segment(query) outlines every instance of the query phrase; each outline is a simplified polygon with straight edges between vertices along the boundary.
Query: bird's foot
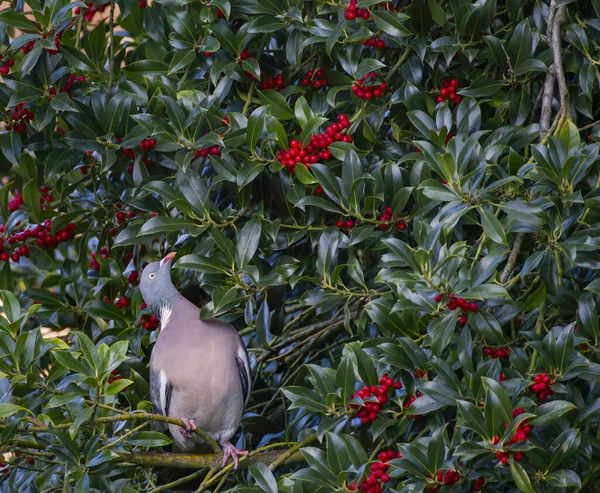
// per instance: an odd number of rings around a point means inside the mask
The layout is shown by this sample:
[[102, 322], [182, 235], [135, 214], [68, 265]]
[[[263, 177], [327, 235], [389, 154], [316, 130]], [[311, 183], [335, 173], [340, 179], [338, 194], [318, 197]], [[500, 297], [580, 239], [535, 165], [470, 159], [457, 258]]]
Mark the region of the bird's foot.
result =
[[234, 464], [234, 470], [237, 470], [239, 464], [238, 455], [247, 456], [250, 452], [246, 450], [242, 450], [238, 449], [229, 442], [223, 446], [224, 457], [223, 455], [222, 467], [225, 467], [230, 456], [233, 460]]
[[181, 421], [183, 421], [185, 425], [185, 427], [181, 427], [182, 431], [185, 436], [190, 437], [197, 428], [197, 426], [192, 418], [188, 420], [188, 419], [182, 416]]

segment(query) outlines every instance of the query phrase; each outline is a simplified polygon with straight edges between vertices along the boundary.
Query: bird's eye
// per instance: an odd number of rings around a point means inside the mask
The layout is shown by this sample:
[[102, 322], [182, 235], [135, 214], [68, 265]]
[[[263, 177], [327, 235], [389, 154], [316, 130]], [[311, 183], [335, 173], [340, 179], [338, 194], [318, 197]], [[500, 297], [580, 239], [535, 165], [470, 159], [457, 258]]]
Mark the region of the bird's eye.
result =
[[149, 279], [151, 280], [155, 278], [155, 273], [150, 273], [148, 276]]

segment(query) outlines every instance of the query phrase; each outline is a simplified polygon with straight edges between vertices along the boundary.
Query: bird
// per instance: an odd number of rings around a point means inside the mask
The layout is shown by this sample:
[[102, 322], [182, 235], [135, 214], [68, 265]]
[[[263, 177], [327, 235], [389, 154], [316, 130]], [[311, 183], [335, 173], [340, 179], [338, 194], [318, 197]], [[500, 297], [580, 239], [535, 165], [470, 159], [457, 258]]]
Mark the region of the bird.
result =
[[168, 425], [176, 450], [190, 451], [206, 445], [194, 431], [199, 428], [207, 433], [223, 448], [222, 468], [232, 459], [237, 470], [240, 455], [248, 455], [249, 451], [237, 449], [230, 441], [239, 427], [244, 409], [248, 402], [251, 388], [250, 364], [246, 347], [239, 333], [230, 325], [217, 319], [200, 320], [200, 309], [178, 292], [171, 279], [171, 268], [176, 252], [170, 252], [162, 260], [150, 263], [143, 269], [140, 281], [141, 294], [148, 307], [160, 320], [160, 332], [150, 358], [150, 395], [155, 413], [181, 420], [185, 426]]

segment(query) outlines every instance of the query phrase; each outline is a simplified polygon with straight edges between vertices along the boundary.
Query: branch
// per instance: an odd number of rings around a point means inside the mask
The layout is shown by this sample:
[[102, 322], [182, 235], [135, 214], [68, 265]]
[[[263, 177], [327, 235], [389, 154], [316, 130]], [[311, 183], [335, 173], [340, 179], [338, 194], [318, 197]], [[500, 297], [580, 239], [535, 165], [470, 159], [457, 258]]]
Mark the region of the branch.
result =
[[268, 466], [271, 471], [273, 471], [280, 465], [287, 462], [299, 452], [301, 448], [315, 441], [317, 437], [316, 432], [293, 446], [288, 450], [282, 454], [276, 459]]
[[[164, 453], [148, 453], [134, 452], [132, 453], [118, 453], [118, 460], [121, 462], [128, 462], [144, 466], [161, 466], [175, 468], [192, 468], [203, 469], [216, 467], [220, 468], [222, 461], [222, 454], [186, 454]], [[288, 451], [283, 452], [279, 451], [271, 451], [258, 454], [244, 458], [240, 458], [239, 465], [239, 469], [244, 469], [256, 463], [262, 462], [268, 464], [276, 463], [276, 467], [283, 464], [291, 464], [303, 461], [303, 457], [301, 453], [296, 447], [305, 445], [304, 441], [297, 444]], [[290, 454], [281, 459], [285, 455], [293, 449], [297, 449]]]
[[521, 244], [524, 238], [524, 233], [517, 233], [515, 240], [514, 245], [506, 265], [500, 276], [500, 283], [505, 284], [514, 267], [520, 250]]
[[570, 118], [569, 98], [569, 94], [564, 72], [561, 49], [561, 34], [562, 26], [566, 19], [566, 6], [562, 6], [558, 8], [555, 16], [552, 29], [552, 46], [554, 62], [555, 73], [559, 88], [561, 109], [565, 118]]
[[109, 53], [109, 79], [108, 90], [110, 94], [113, 86], [115, 73], [115, 49], [114, 42], [115, 44], [114, 29], [115, 1], [116, 0], [111, 0], [110, 4], [109, 27], [109, 36], [110, 40]]
[[[156, 421], [183, 427], [186, 425], [181, 420], [151, 413], [141, 412], [135, 412], [113, 416], [97, 417], [91, 420], [92, 423], [106, 423], [141, 419], [148, 421]], [[18, 430], [25, 433], [38, 432], [44, 432], [56, 429], [66, 429], [72, 426], [72, 423], [63, 423], [53, 426], [49, 426], [45, 425], [22, 428]], [[194, 432], [203, 439], [211, 448], [215, 454], [222, 454], [221, 449], [217, 442], [209, 435], [205, 432], [197, 428]], [[0, 425], [0, 430], [6, 428], [7, 425]]]
[[578, 128], [578, 131], [581, 132], [589, 129], [592, 128], [597, 125], [600, 124], [600, 120], [598, 120], [591, 123], [582, 127]]
[[543, 90], [541, 113], [540, 120], [540, 142], [548, 135], [552, 110], [552, 102], [554, 94], [555, 77], [553, 71], [555, 66], [551, 65], [545, 79]]

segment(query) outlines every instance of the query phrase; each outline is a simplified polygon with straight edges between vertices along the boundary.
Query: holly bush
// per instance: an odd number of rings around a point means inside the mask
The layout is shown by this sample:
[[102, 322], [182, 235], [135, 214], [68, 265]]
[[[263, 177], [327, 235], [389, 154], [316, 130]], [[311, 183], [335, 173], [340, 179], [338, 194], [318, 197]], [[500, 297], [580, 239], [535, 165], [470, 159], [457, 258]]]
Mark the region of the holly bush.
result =
[[[21, 493], [205, 491], [276, 492], [526, 492], [598, 491], [600, 476], [600, 360], [599, 353], [600, 237], [599, 86], [600, 2], [463, 0], [319, 0], [113, 0], [106, 4], [43, 0], [19, 0], [0, 11], [0, 166], [4, 175], [0, 192], [0, 292], [4, 312], [0, 320], [0, 491]], [[230, 464], [222, 469], [219, 447], [206, 454], [173, 454], [169, 436], [158, 431], [156, 421], [180, 421], [152, 414], [148, 388], [148, 360], [161, 324], [140, 299], [140, 269], [170, 251], [177, 251], [173, 279], [186, 297], [201, 307], [201, 318], [219, 317], [237, 328], [249, 349], [254, 383], [237, 444], [253, 451], [236, 472]]]

